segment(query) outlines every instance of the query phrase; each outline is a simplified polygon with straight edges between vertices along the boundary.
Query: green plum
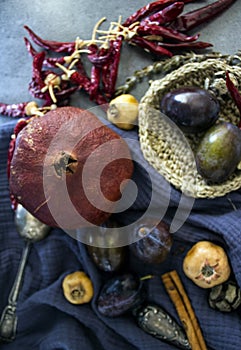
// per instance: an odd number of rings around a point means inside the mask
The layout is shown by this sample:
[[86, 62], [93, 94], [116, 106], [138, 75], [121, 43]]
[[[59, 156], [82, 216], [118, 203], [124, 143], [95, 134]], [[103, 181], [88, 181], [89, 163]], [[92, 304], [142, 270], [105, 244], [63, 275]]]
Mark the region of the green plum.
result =
[[241, 130], [233, 124], [228, 122], [222, 122], [211, 127], [204, 135], [198, 147], [196, 154], [196, 161], [197, 169], [203, 178], [212, 183], [222, 183], [234, 172], [238, 164], [241, 160]]

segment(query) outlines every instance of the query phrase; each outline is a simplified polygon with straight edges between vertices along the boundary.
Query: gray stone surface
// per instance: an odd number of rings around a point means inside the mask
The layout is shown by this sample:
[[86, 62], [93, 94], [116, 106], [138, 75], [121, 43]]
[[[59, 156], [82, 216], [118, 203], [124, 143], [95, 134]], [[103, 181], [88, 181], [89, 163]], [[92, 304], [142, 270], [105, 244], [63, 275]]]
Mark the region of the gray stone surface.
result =
[[[28, 92], [28, 84], [32, 75], [31, 66], [32, 61], [25, 48], [23, 37], [28, 35], [22, 26], [27, 25], [44, 38], [63, 41], [73, 41], [78, 36], [85, 39], [90, 38], [95, 23], [102, 17], [106, 17], [106, 22], [102, 27], [106, 29], [111, 21], [116, 21], [121, 14], [123, 19], [148, 2], [141, 0], [115, 1], [91, 0], [41, 0], [0, 0], [0, 46], [1, 50], [0, 61], [1, 78], [0, 83], [0, 101], [7, 103], [16, 103], [33, 99]], [[200, 40], [212, 42], [214, 51], [219, 51], [223, 53], [236, 53], [241, 47], [240, 33], [241, 25], [241, 1], [237, 0], [226, 12], [209, 23], [199, 27], [197, 31], [201, 33]], [[151, 56], [139, 49], [127, 46], [123, 48], [118, 80], [118, 84], [123, 82], [133, 71], [152, 62]], [[74, 100], [73, 104], [86, 108], [93, 106], [87, 97], [78, 95]], [[185, 6], [186, 10], [203, 6], [214, 1], [207, 0], [194, 2]], [[137, 92], [138, 98], [145, 92], [146, 86], [145, 85]], [[7, 119], [0, 117], [1, 122]]]

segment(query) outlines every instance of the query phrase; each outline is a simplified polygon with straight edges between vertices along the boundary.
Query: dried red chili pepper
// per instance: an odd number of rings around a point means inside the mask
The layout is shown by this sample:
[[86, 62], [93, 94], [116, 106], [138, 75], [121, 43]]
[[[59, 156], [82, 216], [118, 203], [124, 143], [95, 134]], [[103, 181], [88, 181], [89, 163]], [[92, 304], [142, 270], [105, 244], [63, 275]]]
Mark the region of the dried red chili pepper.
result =
[[115, 76], [117, 73], [119, 61], [116, 68], [116, 61], [119, 60], [119, 52], [116, 48], [116, 42], [119, 42], [119, 40], [115, 41], [111, 40], [108, 48], [102, 47], [100, 49], [95, 45], [91, 45], [91, 52], [88, 57], [93, 66], [91, 70], [91, 78], [89, 90], [90, 98], [91, 100], [95, 99], [96, 94], [99, 90], [101, 83], [103, 86], [103, 90], [107, 97], [110, 98], [110, 94], [112, 94], [113, 88], [113, 84], [114, 86], [116, 81]]
[[[56, 67], [56, 63], [64, 64], [65, 62], [65, 57], [61, 56], [62, 57], [51, 57], [45, 58], [43, 62], [43, 66], [50, 67]], [[24, 40], [27, 50], [32, 57], [34, 57], [38, 52], [34, 49], [29, 40], [25, 37], [24, 36]]]
[[100, 88], [101, 74], [101, 68], [94, 65], [91, 69], [91, 74], [90, 83], [88, 91], [90, 99], [90, 100], [94, 100], [96, 95], [98, 94], [99, 86]]
[[29, 91], [33, 96], [37, 98], [44, 99], [46, 93], [42, 93], [41, 90], [45, 85], [44, 80], [42, 73], [42, 68], [45, 57], [45, 52], [41, 52], [36, 54], [33, 58], [32, 67], [32, 79], [29, 85]]
[[[55, 95], [55, 96], [57, 100], [56, 105], [59, 106], [65, 106], [69, 104], [70, 97], [80, 88], [77, 86], [72, 86], [70, 87], [61, 87], [61, 90], [56, 92]], [[50, 104], [46, 104], [43, 106], [47, 106]]]
[[16, 137], [22, 129], [26, 126], [29, 120], [30, 119], [20, 119], [17, 123], [14, 128], [14, 129], [13, 133]]
[[180, 48], [191, 49], [204, 49], [213, 46], [211, 43], [199, 41], [197, 42], [185, 42], [173, 43], [169, 43], [161, 42], [160, 45], [166, 48], [171, 48], [176, 49]]
[[65, 57], [49, 57], [45, 59], [43, 63], [43, 66], [48, 67], [56, 67], [56, 63], [65, 64]]
[[72, 83], [76, 85], [78, 85], [79, 89], [83, 89], [82, 88], [86, 91], [89, 91], [90, 85], [90, 79], [86, 76], [81, 74], [80, 72], [76, 71], [72, 74], [71, 74], [70, 78], [69, 78]]
[[187, 41], [189, 42], [198, 40], [199, 34], [193, 35], [194, 36], [189, 36], [183, 33], [181, 33], [177, 31], [167, 27], [155, 25], [156, 24], [151, 24], [149, 25], [139, 26], [137, 30], [137, 33], [142, 36], [149, 36], [147, 35], [159, 36], [163, 38], [172, 39], [180, 41]]
[[34, 57], [38, 52], [34, 49], [32, 45], [28, 39], [29, 38], [24, 37], [25, 47], [26, 45], [27, 50], [32, 57]]
[[15, 126], [11, 140], [9, 146], [8, 152], [7, 169], [7, 174], [9, 179], [10, 173], [10, 166], [13, 154], [15, 148], [16, 138], [18, 134], [27, 124], [27, 120], [25, 119], [20, 119]]
[[32, 72], [33, 78], [39, 86], [40, 87], [42, 88], [45, 85], [42, 77], [42, 70], [43, 62], [45, 58], [45, 53], [43, 52], [39, 52], [41, 53], [37, 53], [33, 58], [33, 63], [32, 67], [33, 71]]
[[106, 49], [102, 48], [103, 49], [100, 49], [98, 53], [88, 55], [89, 61], [94, 65], [97, 67], [101, 67], [105, 64], [107, 64], [110, 60], [111, 55], [111, 51], [110, 49]]
[[35, 33], [27, 26], [25, 24], [24, 28], [26, 29], [34, 43], [35, 43], [39, 46], [47, 50], [49, 50], [60, 53], [63, 52], [73, 53], [74, 52], [76, 43], [74, 42], [62, 42], [47, 40], [45, 40], [40, 37]]
[[223, 11], [233, 3], [236, 1], [234, 0], [218, 0], [218, 1], [198, 9], [194, 10], [176, 18], [171, 25], [171, 27], [179, 31], [186, 31], [190, 30], [199, 25], [211, 19], [219, 14]]
[[103, 92], [108, 95], [109, 88], [110, 74], [110, 69], [109, 64], [107, 64], [102, 67], [102, 80]]
[[[69, 78], [71, 82], [77, 85], [79, 90], [83, 88], [89, 95], [89, 93], [91, 83], [90, 79], [86, 76], [81, 74], [77, 71], [75, 71]], [[96, 91], [95, 95], [92, 94], [92, 98], [97, 104], [101, 105], [105, 105], [107, 102], [106, 98], [99, 92], [101, 91]]]
[[[114, 67], [112, 67], [115, 61], [119, 59], [119, 52], [121, 48], [117, 51], [116, 44], [119, 40], [110, 40], [108, 48], [103, 47], [99, 48], [97, 45], [93, 44], [89, 46], [90, 54], [88, 54], [88, 58], [93, 65], [91, 72], [91, 80], [89, 89], [90, 97], [92, 101], [101, 84], [103, 85], [103, 90], [109, 97], [109, 90], [112, 90], [111, 84], [115, 84], [115, 80], [112, 81], [112, 83], [109, 81], [113, 78], [110, 77], [112, 71], [113, 76], [117, 71], [113, 72]], [[122, 42], [122, 37], [120, 39]], [[118, 66], [116, 69], [118, 70]]]
[[119, 60], [120, 62], [122, 43], [123, 43], [123, 39], [120, 35], [117, 39], [112, 41], [111, 46], [111, 54], [109, 62], [103, 67], [102, 72], [102, 80], [104, 88], [104, 91], [108, 99], [112, 98], [114, 94], [118, 74]]
[[84, 75], [87, 79], [88, 76], [82, 61], [81, 58], [79, 58], [75, 65], [76, 69], [80, 75], [81, 74], [83, 77]]
[[0, 103], [0, 114], [2, 114], [2, 115], [15, 118], [24, 117], [26, 116], [25, 109], [25, 108], [28, 103], [29, 102], [25, 102], [21, 103], [15, 104], [10, 104]]
[[[230, 78], [229, 73], [230, 72], [226, 72], [226, 85], [228, 89], [229, 93], [230, 91], [231, 96], [235, 103], [239, 111], [240, 115], [241, 116], [241, 95], [237, 88], [234, 84]], [[238, 126], [240, 129], [241, 127], [241, 117], [240, 119]]]
[[[167, 6], [177, 1], [173, 0], [157, 0], [157, 1], [150, 3], [147, 5], [141, 8], [134, 13], [126, 19], [123, 25], [128, 27], [129, 26], [135, 22], [139, 21], [148, 16], [156, 12], [161, 10]], [[195, 1], [196, 0], [182, 0], [183, 3], [187, 3]]]
[[83, 88], [85, 91], [89, 91], [90, 85], [90, 81], [80, 57], [76, 60], [76, 61], [74, 65], [76, 69], [72, 70], [59, 63], [56, 63], [56, 66], [62, 70], [65, 74], [62, 77], [62, 83], [65, 81], [67, 85], [67, 83], [72, 84], [79, 90]]
[[67, 103], [66, 99], [68, 99], [71, 94], [76, 90], [76, 88], [70, 87], [68, 82], [61, 79], [60, 75], [53, 71], [47, 70], [43, 70], [43, 64], [45, 57], [45, 52], [42, 51], [36, 54], [33, 58], [33, 68], [32, 79], [29, 85], [29, 92], [36, 98], [44, 100], [44, 106], [49, 106], [54, 103], [58, 105], [64, 105]]
[[171, 57], [173, 56], [172, 52], [162, 47], [160, 43], [148, 41], [148, 40], [140, 36], [135, 35], [137, 36], [133, 37], [130, 43], [133, 44], [135, 44], [154, 54], [159, 55]]
[[93, 101], [95, 102], [99, 105], [100, 105], [103, 110], [106, 111], [107, 111], [108, 107], [108, 102], [106, 98], [99, 92], [94, 96]]
[[147, 24], [151, 24], [151, 23], [155, 24], [160, 25], [173, 21], [176, 17], [182, 13], [184, 6], [184, 2], [179, 2], [177, 1], [157, 12], [143, 19], [140, 23], [141, 26]]

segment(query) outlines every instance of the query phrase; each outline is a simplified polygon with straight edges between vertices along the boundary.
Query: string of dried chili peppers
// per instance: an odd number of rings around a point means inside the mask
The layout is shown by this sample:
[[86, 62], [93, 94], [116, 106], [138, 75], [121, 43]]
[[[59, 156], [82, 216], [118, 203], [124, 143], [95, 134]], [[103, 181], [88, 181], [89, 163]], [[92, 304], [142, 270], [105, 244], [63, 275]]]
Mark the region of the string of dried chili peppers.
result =
[[[79, 90], [83, 90], [88, 94], [90, 99], [99, 104], [105, 104], [114, 96], [123, 41], [127, 42], [132, 45], [136, 45], [153, 54], [158, 58], [171, 57], [178, 50], [186, 49], [191, 50], [207, 48], [213, 44], [197, 41], [199, 34], [188, 35], [187, 31], [212, 18], [219, 14], [231, 5], [236, 0], [218, 0], [208, 5], [182, 15], [185, 4], [196, 1], [194, 0], [184, 0], [180, 1], [170, 0], [157, 0], [142, 7], [127, 18], [122, 24], [112, 22], [108, 31], [99, 31], [99, 27], [105, 19], [101, 19], [95, 26], [91, 40], [82, 40], [78, 38], [74, 41], [64, 42], [43, 39], [27, 26], [24, 26], [32, 41], [45, 51], [38, 52], [27, 38], [23, 38], [27, 49], [33, 60], [32, 67], [32, 79], [29, 85], [29, 92], [36, 98], [43, 100], [43, 107], [54, 105], [59, 106], [68, 104], [72, 94]], [[13, 117], [24, 117], [26, 103], [9, 105], [2, 103], [0, 109], [1, 114]], [[92, 66], [90, 75], [88, 74], [82, 60], [82, 54], [86, 53], [88, 59]], [[58, 57], [48, 56], [49, 51], [57, 53]]]
[[27, 102], [23, 102], [23, 103], [14, 104], [10, 104], [0, 103], [0, 114], [10, 117], [17, 118], [26, 116], [25, 108], [27, 104]]

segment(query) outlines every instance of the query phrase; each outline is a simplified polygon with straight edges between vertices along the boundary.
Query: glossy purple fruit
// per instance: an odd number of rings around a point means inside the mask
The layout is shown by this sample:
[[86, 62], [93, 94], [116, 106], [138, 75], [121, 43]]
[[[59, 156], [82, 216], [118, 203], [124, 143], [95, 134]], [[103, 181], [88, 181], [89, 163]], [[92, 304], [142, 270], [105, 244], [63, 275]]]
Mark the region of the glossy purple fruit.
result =
[[218, 118], [220, 109], [219, 103], [215, 95], [207, 90], [198, 87], [192, 86], [185, 86], [187, 87], [182, 87], [169, 92], [164, 95], [161, 101], [160, 107], [161, 111], [180, 127], [184, 132], [191, 133], [195, 133], [203, 131], [207, 129], [215, 123]]
[[160, 263], [164, 261], [167, 257], [169, 253], [172, 246], [173, 241], [172, 236], [169, 230], [169, 226], [165, 222], [161, 221], [156, 225], [154, 225], [154, 221], [149, 220], [136, 225], [135, 230], [135, 236], [141, 238], [134, 243], [130, 245], [130, 251], [137, 257], [141, 260], [147, 263]]
[[110, 317], [115, 317], [125, 313], [130, 310], [136, 307], [143, 302], [145, 295], [142, 282], [138, 277], [131, 274], [124, 274], [119, 276], [114, 277], [106, 282], [100, 292], [99, 296], [97, 300], [97, 306], [98, 310], [102, 315]]

